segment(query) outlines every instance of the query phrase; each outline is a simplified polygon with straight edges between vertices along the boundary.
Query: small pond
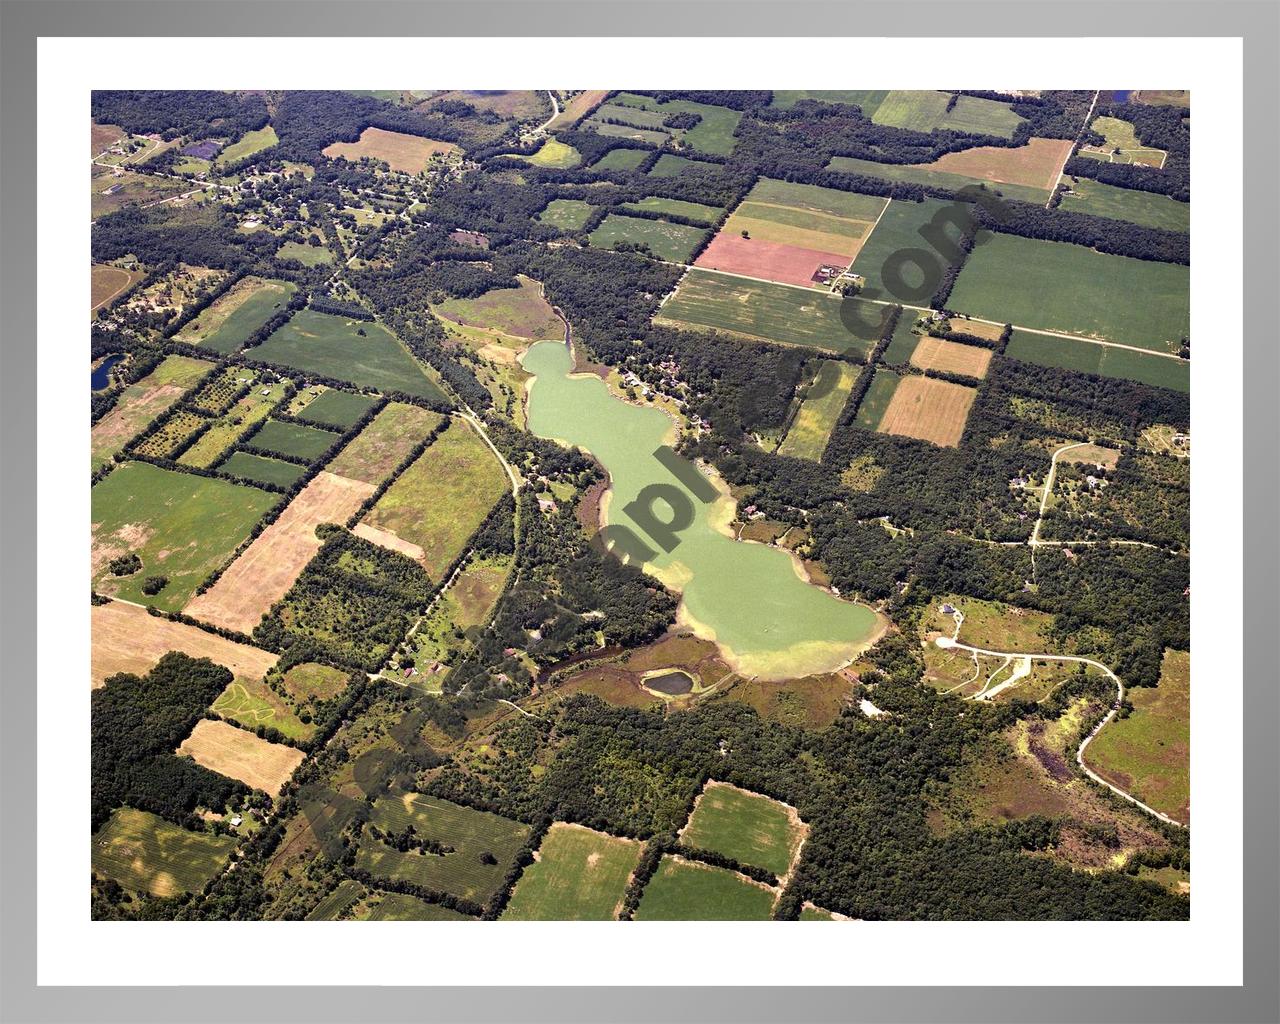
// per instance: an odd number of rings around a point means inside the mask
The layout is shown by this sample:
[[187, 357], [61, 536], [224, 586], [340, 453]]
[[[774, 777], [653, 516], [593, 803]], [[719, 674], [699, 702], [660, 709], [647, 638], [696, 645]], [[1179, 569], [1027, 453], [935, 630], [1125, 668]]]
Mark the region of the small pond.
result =
[[110, 370], [124, 359], [124, 354], [115, 354], [106, 357], [97, 367], [91, 369], [91, 391], [99, 391], [105, 389], [110, 383]]

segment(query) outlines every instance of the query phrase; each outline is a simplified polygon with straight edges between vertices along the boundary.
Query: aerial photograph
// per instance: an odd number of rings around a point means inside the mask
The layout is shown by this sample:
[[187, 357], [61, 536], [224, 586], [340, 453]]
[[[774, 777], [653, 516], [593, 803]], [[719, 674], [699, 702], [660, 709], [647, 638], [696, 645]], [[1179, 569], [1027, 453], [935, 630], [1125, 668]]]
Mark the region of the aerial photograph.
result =
[[499, 921], [1176, 921], [1190, 919], [1190, 91], [1162, 90], [638, 90], [95, 91], [90, 105], [91, 305], [91, 882], [92, 920]]

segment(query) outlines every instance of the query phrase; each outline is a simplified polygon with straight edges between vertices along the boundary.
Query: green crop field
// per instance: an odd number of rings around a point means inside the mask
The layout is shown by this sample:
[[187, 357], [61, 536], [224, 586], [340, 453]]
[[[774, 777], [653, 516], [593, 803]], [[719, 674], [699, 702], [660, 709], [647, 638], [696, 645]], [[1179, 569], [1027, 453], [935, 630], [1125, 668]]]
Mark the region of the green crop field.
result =
[[295, 260], [308, 267], [333, 263], [334, 259], [332, 251], [325, 245], [314, 246], [293, 241], [289, 241], [283, 244], [276, 254], [276, 258], [282, 260]]
[[611, 150], [593, 164], [591, 169], [599, 171], [633, 171], [650, 156], [650, 151], [642, 149], [624, 148], [616, 148]]
[[255, 482], [271, 484], [286, 488], [291, 486], [300, 477], [307, 472], [307, 468], [297, 464], [245, 451], [235, 451], [219, 465], [218, 471], [226, 475]]
[[[181, 608], [201, 582], [223, 563], [281, 496], [221, 479], [163, 469], [143, 462], [130, 462], [118, 468], [91, 489], [93, 533], [93, 582], [100, 592], [170, 611]], [[143, 568], [128, 577], [114, 577], [106, 564], [113, 558], [131, 553], [139, 554]], [[156, 595], [148, 596], [141, 590], [146, 577], [165, 574], [170, 583]]]
[[215, 166], [219, 168], [228, 166], [278, 144], [279, 139], [273, 127], [269, 124], [261, 129], [247, 132], [238, 140], [221, 151], [215, 161]]
[[[529, 826], [491, 813], [475, 810], [425, 795], [408, 793], [383, 796], [373, 806], [370, 823], [387, 833], [399, 833], [411, 824], [418, 839], [438, 842], [452, 851], [444, 854], [410, 851], [403, 854], [376, 839], [367, 826], [361, 840], [356, 865], [376, 877], [408, 881], [483, 904], [496, 892], [530, 831]], [[494, 863], [487, 863], [484, 854], [489, 854]]]
[[390, 487], [364, 519], [369, 525], [389, 531], [423, 549], [422, 565], [437, 580], [462, 552], [465, 544], [509, 486], [506, 474], [482, 439], [463, 422], [455, 421]]
[[694, 811], [681, 835], [681, 841], [695, 848], [718, 852], [748, 866], [767, 869], [780, 877], [787, 873], [802, 836], [802, 827], [786, 806], [770, 798], [728, 786], [709, 783], [700, 797]]
[[504, 915], [505, 920], [614, 920], [624, 897], [628, 879], [640, 859], [641, 844], [633, 840], [617, 838], [576, 826], [556, 823], [551, 828], [540, 847], [537, 860], [524, 870]]
[[91, 434], [91, 468], [96, 471], [123, 449], [124, 445], [155, 418], [175, 404], [183, 394], [214, 368], [214, 364], [185, 356], [170, 355], [149, 374], [123, 389], [112, 410], [94, 425]]
[[234, 353], [275, 314], [284, 309], [297, 288], [294, 283], [246, 277], [187, 324], [175, 335], [175, 340], [201, 346], [225, 355]]
[[1190, 389], [1190, 361], [1106, 346], [1062, 337], [1037, 334], [1015, 329], [1005, 352], [1006, 356], [1030, 363], [1131, 380], [1188, 393]]
[[755, 884], [734, 872], [721, 868], [675, 860], [667, 855], [645, 889], [635, 915], [636, 920], [723, 920], [738, 921], [769, 920], [774, 899], [773, 891]]
[[958, 96], [952, 110], [946, 110], [952, 97], [948, 93], [924, 90], [892, 90], [878, 106], [871, 118], [875, 123], [923, 132], [946, 130], [1011, 138], [1017, 126], [1023, 119], [1013, 111], [1007, 103], [969, 96]]
[[1111, 218], [1145, 226], [1188, 233], [1190, 224], [1190, 205], [1160, 194], [1116, 187], [1082, 177], [1068, 181], [1072, 190], [1061, 199], [1060, 209]]
[[271, 419], [267, 421], [246, 443], [248, 447], [313, 462], [325, 453], [341, 435], [334, 432], [291, 422]]
[[1166, 649], [1157, 687], [1132, 687], [1126, 695], [1135, 708], [1129, 716], [1113, 722], [1103, 729], [1087, 748], [1086, 760], [1096, 771], [1150, 805], [1184, 823], [1189, 820], [1190, 782], [1190, 654]]
[[384, 326], [376, 322], [358, 321], [305, 309], [298, 312], [252, 353], [256, 359], [300, 370], [313, 372], [362, 387], [396, 391], [431, 400], [443, 401], [444, 396], [413, 357]]
[[308, 741], [315, 733], [315, 724], [302, 722], [289, 703], [261, 680], [239, 679], [232, 682], [210, 707], [212, 711], [251, 730], [260, 726], [275, 729], [290, 740]]
[[[890, 201], [852, 265], [853, 272], [864, 277], [867, 294], [885, 301], [907, 302], [916, 305], [927, 305], [945, 270], [944, 260], [939, 254], [935, 260], [936, 278], [926, 284], [926, 278], [916, 265], [908, 263], [904, 268], [903, 283], [912, 294], [896, 295], [886, 285], [881, 274], [890, 257], [905, 249], [923, 249], [932, 256], [937, 252], [920, 234], [920, 229], [945, 210], [955, 210], [956, 204], [934, 199], [926, 199], [921, 202]], [[954, 240], [961, 236], [961, 228], [946, 227], [947, 236]], [[904, 311], [903, 318], [910, 320], [912, 313]], [[917, 288], [922, 294], [914, 294]]]
[[779, 450], [780, 455], [819, 460], [859, 373], [859, 367], [842, 361], [828, 360], [822, 363], [811, 390], [815, 394], [805, 398]]
[[844, 354], [850, 352], [865, 358], [873, 343], [851, 332], [841, 320], [842, 301], [850, 302], [870, 324], [878, 323], [886, 308], [854, 299], [844, 300], [828, 293], [693, 269], [682, 280], [676, 293], [661, 309], [658, 321], [679, 326], [719, 330], [755, 340], [808, 347]]
[[895, 327], [891, 341], [881, 357], [881, 363], [891, 366], [904, 366], [908, 364], [922, 336], [912, 331], [916, 317], [915, 311], [904, 309]]
[[343, 431], [352, 427], [379, 401], [372, 396], [333, 389], [328, 389], [310, 402], [297, 414], [297, 418]]
[[648, 211], [660, 214], [671, 214], [687, 218], [708, 225], [713, 224], [725, 210], [721, 208], [687, 201], [651, 196], [636, 202], [621, 205], [622, 210]]
[[128, 807], [120, 807], [92, 838], [92, 866], [95, 873], [115, 881], [127, 889], [159, 896], [171, 896], [186, 892], [199, 892], [206, 882], [221, 871], [236, 843], [235, 838], [188, 831], [153, 814]]
[[270, 414], [284, 394], [283, 388], [273, 387], [269, 395], [261, 395], [262, 388], [256, 388], [210, 424], [207, 430], [178, 459], [179, 464], [203, 468], [208, 468], [242, 436], [253, 426]]
[[593, 247], [611, 249], [619, 242], [642, 243], [659, 259], [672, 263], [685, 263], [707, 233], [705, 229], [681, 224], [611, 214], [588, 236]]
[[375, 921], [468, 921], [474, 919], [445, 907], [397, 892], [381, 892], [370, 898], [357, 912], [356, 920]]
[[813, 100], [825, 103], [836, 103], [856, 105], [860, 107], [864, 116], [873, 119], [878, 109], [889, 94], [889, 90], [775, 90], [770, 106], [788, 109], [803, 100]]
[[889, 181], [929, 185], [955, 190], [968, 186], [983, 186], [1010, 199], [1044, 204], [1049, 194], [1048, 190], [1025, 185], [994, 183], [978, 177], [962, 174], [937, 170], [924, 166], [908, 164], [892, 164], [851, 157], [835, 156], [827, 164], [827, 170], [863, 175]]
[[340, 919], [366, 895], [366, 891], [360, 883], [350, 879], [344, 879], [318, 903], [305, 918], [310, 921], [330, 921]]
[[870, 385], [858, 408], [855, 422], [860, 426], [869, 430], [877, 429], [886, 411], [898, 384], [901, 379], [899, 375], [883, 367], [878, 367]]
[[646, 174], [656, 177], [676, 177], [688, 172], [705, 171], [720, 172], [719, 165], [703, 161], [696, 160], [669, 153], [663, 153]]
[[538, 220], [564, 231], [571, 232], [580, 229], [589, 218], [594, 208], [584, 201], [573, 199], [554, 199], [538, 214]]
[[1182, 265], [1154, 262], [1100, 253], [1079, 245], [998, 234], [973, 250], [958, 278], [948, 303], [950, 308], [994, 321], [1094, 337], [1157, 351], [1174, 352], [1189, 333], [1189, 268]]
[[817, 907], [809, 906], [805, 906], [802, 910], [798, 920], [803, 921], [828, 921], [837, 920], [832, 913]]
[[670, 100], [661, 104], [651, 97], [625, 92], [615, 96], [611, 103], [623, 107], [632, 108], [632, 116], [636, 110], [647, 110], [660, 112], [663, 116], [678, 113], [694, 113], [702, 118], [692, 129], [676, 132], [688, 146], [703, 153], [727, 156], [732, 152], [737, 140], [733, 135], [742, 116], [741, 112], [725, 107], [684, 100]]

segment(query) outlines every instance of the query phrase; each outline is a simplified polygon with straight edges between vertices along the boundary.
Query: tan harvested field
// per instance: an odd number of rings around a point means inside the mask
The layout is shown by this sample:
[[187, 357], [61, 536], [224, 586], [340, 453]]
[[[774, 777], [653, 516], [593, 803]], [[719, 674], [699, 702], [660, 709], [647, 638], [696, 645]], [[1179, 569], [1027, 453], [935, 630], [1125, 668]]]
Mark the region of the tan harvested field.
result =
[[923, 335], [910, 358], [910, 363], [922, 369], [931, 369], [978, 378], [985, 378], [993, 355], [993, 350]]
[[982, 321], [956, 317], [948, 321], [948, 329], [952, 332], [970, 335], [984, 340], [999, 341], [1004, 329], [1004, 325]]
[[179, 651], [195, 658], [206, 657], [230, 670], [235, 676], [255, 680], [261, 679], [278, 660], [278, 656], [258, 648], [236, 642], [198, 628], [151, 614], [144, 608], [116, 601], [91, 608], [91, 665], [92, 687], [97, 688], [112, 675], [122, 672], [145, 674], [169, 651]]
[[328, 467], [329, 471], [340, 476], [374, 485], [388, 477], [441, 420], [441, 414], [416, 406], [392, 401], [335, 457]]
[[245, 730], [220, 721], [201, 719], [190, 734], [177, 749], [176, 753], [192, 757], [196, 762], [213, 771], [275, 796], [306, 756], [304, 752], [291, 746], [269, 742]]
[[911, 437], [931, 442], [940, 446], [957, 446], [962, 436], [968, 414], [977, 393], [975, 389], [913, 373], [902, 378], [878, 427], [879, 432]]
[[465, 102], [478, 110], [494, 113], [501, 117], [517, 120], [529, 120], [537, 117], [541, 122], [550, 114], [550, 102], [544, 90], [503, 90], [481, 91], [454, 90], [432, 97], [431, 104], [449, 100]]
[[361, 538], [388, 549], [398, 552], [416, 560], [422, 560], [425, 554], [424, 550], [418, 545], [400, 538], [394, 534], [374, 527], [362, 522], [356, 525], [352, 532]]
[[322, 471], [299, 493], [275, 522], [265, 529], [226, 571], [209, 590], [193, 599], [184, 610], [186, 614], [209, 623], [249, 634], [275, 602], [282, 598], [321, 545], [314, 528], [323, 523], [343, 524], [375, 490], [374, 485]]
[[608, 94], [609, 90], [585, 90], [563, 104], [560, 115], [550, 124], [549, 129], [553, 131], [560, 129], [582, 117], [601, 103]]
[[102, 153], [119, 140], [125, 137], [127, 133], [117, 125], [102, 125], [95, 123], [91, 123], [91, 156], [95, 157]]
[[93, 264], [91, 275], [91, 312], [96, 311], [123, 293], [135, 283], [145, 276], [141, 271], [130, 271], [122, 268], [104, 264]]
[[1059, 172], [1072, 145], [1072, 140], [1031, 138], [1023, 147], [978, 147], [946, 154], [934, 162], [920, 166], [927, 169], [982, 178], [994, 182], [1052, 190], [1056, 186]]
[[365, 156], [385, 162], [394, 170], [415, 175], [426, 168], [432, 155], [458, 152], [456, 144], [370, 127], [363, 131], [358, 141], [354, 143], [335, 142], [322, 151], [324, 156], [332, 158], [342, 157], [355, 163]]

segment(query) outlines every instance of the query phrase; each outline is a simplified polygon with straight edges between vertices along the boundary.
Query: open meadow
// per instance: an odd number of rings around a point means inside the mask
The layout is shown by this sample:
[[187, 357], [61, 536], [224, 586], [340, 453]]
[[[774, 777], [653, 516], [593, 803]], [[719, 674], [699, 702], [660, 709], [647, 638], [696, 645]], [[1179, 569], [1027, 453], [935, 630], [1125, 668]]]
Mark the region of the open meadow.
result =
[[535, 856], [535, 862], [525, 868], [504, 914], [506, 920], [614, 920], [621, 906], [630, 875], [639, 861], [642, 845], [633, 840], [613, 837], [575, 825], [558, 822], [552, 825]]
[[770, 919], [775, 895], [773, 890], [726, 869], [668, 856], [664, 857], [657, 871], [646, 886], [635, 916], [638, 921], [761, 921]]
[[94, 873], [113, 880], [129, 890], [164, 897], [198, 891], [225, 866], [236, 843], [235, 838], [189, 831], [147, 812], [121, 806], [92, 838], [92, 864]]
[[811, 388], [812, 393], [805, 398], [779, 449], [779, 454], [817, 461], [821, 456], [831, 432], [837, 422], [859, 373], [859, 366], [838, 360], [826, 360], [821, 363]]
[[710, 781], [706, 786], [696, 803], [692, 814], [680, 835], [681, 841], [689, 846], [722, 854], [748, 866], [765, 869], [780, 877], [788, 875], [807, 830], [792, 808], [762, 795], [745, 791], [725, 783]]

